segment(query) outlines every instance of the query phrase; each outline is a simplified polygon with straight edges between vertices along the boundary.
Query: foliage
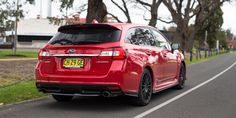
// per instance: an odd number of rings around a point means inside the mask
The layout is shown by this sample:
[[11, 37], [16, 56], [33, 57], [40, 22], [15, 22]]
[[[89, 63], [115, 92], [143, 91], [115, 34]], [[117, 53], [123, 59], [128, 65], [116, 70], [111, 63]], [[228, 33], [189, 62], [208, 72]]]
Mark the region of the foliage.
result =
[[[62, 13], [62, 17], [48, 17], [48, 19], [51, 24], [58, 25], [63, 25], [67, 24], [66, 25], [70, 23], [64, 22], [64, 21], [71, 17], [74, 17], [75, 13], [70, 13], [70, 14], [67, 12], [75, 6], [75, 2], [77, 1], [73, 0], [51, 0], [54, 2], [59, 2], [60, 4], [60, 12]], [[76, 14], [80, 15], [83, 12], [87, 10], [87, 3], [83, 4], [79, 6], [76, 6]]]
[[227, 29], [226, 32], [227, 39], [231, 39], [235, 36], [234, 35], [231, 31], [231, 29]]
[[[163, 0], [164, 5], [166, 6], [171, 14], [172, 19], [175, 24], [177, 25], [176, 35], [176, 39], [179, 43], [180, 42], [182, 50], [189, 51], [193, 48], [193, 44], [195, 37], [197, 33], [202, 27], [203, 23], [204, 24], [208, 17], [214, 14], [215, 10], [225, 2], [229, 1], [231, 0], [189, 0], [185, 2], [184, 0], [178, 0], [180, 1], [174, 0]], [[190, 26], [191, 22], [189, 21], [193, 20], [194, 18], [194, 23], [191, 28]]]
[[[2, 27], [1, 29], [5, 31], [6, 30], [10, 30], [14, 28], [15, 17], [18, 16], [18, 20], [17, 18], [18, 21], [19, 19], [24, 17], [24, 12], [22, 8], [23, 4], [25, 4], [23, 5], [30, 3], [28, 4], [33, 4], [34, 2], [34, 0], [26, 0], [18, 4], [18, 5], [17, 7], [17, 2], [10, 0], [1, 0], [0, 3], [0, 27]], [[18, 7], [18, 10], [15, 9]]]
[[203, 24], [201, 28], [197, 33], [198, 40], [200, 45], [202, 46], [206, 45], [204, 43], [205, 30], [206, 31], [208, 32], [207, 41], [208, 46], [210, 49], [214, 48], [216, 44], [216, 40], [220, 40], [221, 41], [220, 44], [223, 43], [225, 46], [225, 42], [222, 41], [226, 39], [226, 37], [224, 36], [222, 36], [221, 26], [223, 25], [223, 12], [221, 8], [220, 9], [220, 5], [215, 11], [215, 12], [208, 17], [207, 18]]
[[63, 8], [64, 9], [65, 8], [66, 9], [74, 7], [73, 6], [74, 0], [60, 0], [61, 3], [60, 8], [61, 12]]
[[[102, 0], [92, 1], [94, 0], [90, 0], [85, 4], [80, 5], [76, 11], [79, 14], [87, 10], [87, 16], [90, 21], [86, 21], [89, 23], [94, 19], [98, 20], [100, 22], [106, 22], [106, 16], [107, 14], [113, 17], [118, 22], [123, 22], [116, 16], [117, 15], [106, 11], [106, 6], [103, 2]], [[72, 0], [53, 0], [60, 3], [60, 10], [63, 14], [65, 11], [65, 15], [64, 15], [60, 18], [54, 17], [48, 18], [50, 22], [56, 25], [61, 25], [65, 23], [65, 22], [62, 21], [67, 20], [65, 19], [69, 18], [69, 14], [67, 13], [69, 9], [71, 9], [74, 5], [76, 1]], [[130, 16], [129, 10], [128, 8], [129, 6], [127, 5], [131, 3], [131, 0], [121, 0], [119, 1], [111, 0], [111, 3], [115, 5], [117, 8], [121, 10], [126, 17], [127, 18], [127, 22], [130, 23], [132, 22]], [[104, 18], [96, 17], [99, 15], [103, 17]], [[118, 4], [121, 2], [123, 4]], [[93, 13], [90, 13], [91, 12]]]
[[221, 48], [223, 48], [227, 49], [228, 48], [226, 40], [227, 40], [226, 31], [220, 30], [222, 31], [218, 31], [216, 34], [216, 40], [219, 40], [219, 45], [220, 43]]

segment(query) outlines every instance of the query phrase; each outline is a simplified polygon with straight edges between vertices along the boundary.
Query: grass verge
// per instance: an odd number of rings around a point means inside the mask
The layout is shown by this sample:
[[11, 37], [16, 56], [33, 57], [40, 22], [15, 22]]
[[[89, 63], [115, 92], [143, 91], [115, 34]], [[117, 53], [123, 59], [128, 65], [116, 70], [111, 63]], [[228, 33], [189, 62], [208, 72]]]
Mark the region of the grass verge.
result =
[[13, 51], [11, 50], [0, 50], [0, 59], [4, 59], [17, 58], [36, 58], [37, 56], [37, 52], [35, 51], [17, 51], [15, 56], [14, 54], [13, 56]]
[[35, 86], [35, 84], [33, 80], [29, 81], [25, 81], [15, 85], [4, 88], [0, 88], [0, 105], [4, 105], [14, 103], [20, 102], [26, 100], [28, 100], [41, 97], [44, 96], [45, 96], [45, 94], [38, 92]]
[[197, 60], [194, 56], [191, 62], [190, 60], [189, 59], [185, 60], [186, 64], [190, 65], [193, 64], [203, 62], [214, 59], [220, 56], [223, 56], [228, 54], [230, 53], [222, 53], [224, 54], [215, 55], [208, 57], [207, 58], [203, 57], [202, 58]]

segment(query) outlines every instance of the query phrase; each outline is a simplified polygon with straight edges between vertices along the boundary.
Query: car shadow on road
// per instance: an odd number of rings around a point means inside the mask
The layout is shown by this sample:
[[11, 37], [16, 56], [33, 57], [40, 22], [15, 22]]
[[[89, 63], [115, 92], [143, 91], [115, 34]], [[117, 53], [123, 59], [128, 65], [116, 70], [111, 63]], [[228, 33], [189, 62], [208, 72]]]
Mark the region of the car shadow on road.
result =
[[43, 106], [53, 109], [62, 110], [74, 110], [85, 111], [102, 112], [118, 111], [130, 109], [135, 108], [135, 107], [131, 105], [127, 102], [128, 98], [128, 97], [123, 96], [121, 97], [110, 98], [98, 97], [77, 97], [70, 102], [58, 102], [54, 101], [49, 103]]
[[138, 107], [134, 105], [133, 104], [130, 98], [131, 97], [123, 96], [111, 98], [97, 97], [77, 97], [70, 102], [57, 102], [53, 100], [49, 100], [51, 101], [46, 103], [41, 107], [48, 109], [51, 109], [61, 111], [80, 111], [84, 112], [88, 111], [99, 112], [123, 112], [121, 111], [127, 112], [127, 110], [132, 111], [130, 110], [137, 109], [150, 108], [159, 104], [184, 91], [185, 91], [185, 89], [179, 91], [172, 88], [165, 90], [157, 93], [153, 95], [151, 102], [149, 105], [142, 107]]

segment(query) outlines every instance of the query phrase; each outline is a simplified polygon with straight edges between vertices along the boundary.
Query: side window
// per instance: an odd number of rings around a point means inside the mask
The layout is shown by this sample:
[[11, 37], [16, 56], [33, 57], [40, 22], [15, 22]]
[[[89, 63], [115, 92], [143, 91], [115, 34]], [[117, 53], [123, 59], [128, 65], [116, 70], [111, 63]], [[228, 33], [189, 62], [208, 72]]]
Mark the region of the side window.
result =
[[144, 41], [146, 46], [155, 46], [156, 45], [154, 37], [150, 29], [145, 28], [143, 33], [144, 35], [144, 40], [146, 41]]
[[155, 46], [156, 44], [155, 45], [155, 40], [150, 30], [149, 29], [138, 27], [140, 28], [135, 28], [129, 29], [129, 30], [126, 37], [125, 42], [128, 43], [136, 45], [147, 46]]
[[133, 28], [131, 29], [129, 29], [126, 36], [125, 41], [126, 43], [133, 44], [135, 43], [137, 39], [135, 33], [135, 29]]
[[125, 42], [128, 43], [136, 45], [144, 45], [145, 44], [144, 40], [143, 29], [141, 28], [131, 28], [133, 29], [129, 29], [129, 30], [126, 37]]
[[161, 35], [163, 34], [161, 34], [157, 31], [156, 30], [152, 30], [154, 38], [155, 38], [156, 46], [158, 47], [165, 48], [169, 50], [171, 50], [171, 46], [170, 45], [164, 36]]
[[137, 38], [137, 39], [135, 43], [137, 45], [142, 45], [140, 46], [145, 45], [145, 43], [144, 30], [141, 28], [135, 28], [135, 34]]

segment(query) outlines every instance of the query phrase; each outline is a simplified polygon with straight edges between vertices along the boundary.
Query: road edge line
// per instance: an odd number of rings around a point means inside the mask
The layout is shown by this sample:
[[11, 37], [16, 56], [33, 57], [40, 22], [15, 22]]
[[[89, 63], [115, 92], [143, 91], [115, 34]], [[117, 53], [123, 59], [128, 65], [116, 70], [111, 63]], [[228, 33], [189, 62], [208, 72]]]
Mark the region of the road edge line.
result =
[[236, 60], [233, 64], [221, 72], [211, 78], [204, 82], [184, 92], [164, 102], [156, 106], [151, 108], [151, 109], [145, 111], [140, 114], [135, 116], [134, 118], [142, 118], [161, 108], [179, 99], [188, 94], [201, 87], [205, 85], [214, 80], [229, 70], [236, 65]]

